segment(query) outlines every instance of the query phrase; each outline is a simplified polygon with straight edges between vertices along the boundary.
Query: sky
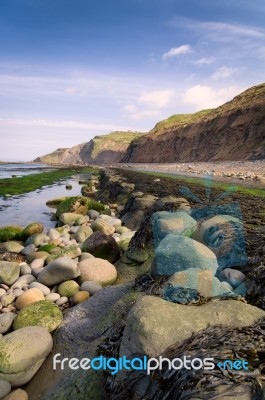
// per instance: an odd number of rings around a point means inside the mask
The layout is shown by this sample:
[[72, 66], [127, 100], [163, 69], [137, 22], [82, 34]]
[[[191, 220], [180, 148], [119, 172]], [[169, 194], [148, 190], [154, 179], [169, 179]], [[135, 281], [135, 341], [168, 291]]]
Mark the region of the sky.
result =
[[265, 82], [265, 0], [214, 0], [13, 0], [0, 0], [0, 161], [28, 161], [62, 147], [69, 147], [88, 141], [95, 136], [118, 130], [149, 131], [159, 121], [177, 113], [190, 113], [207, 108], [214, 108], [228, 101], [247, 88]]

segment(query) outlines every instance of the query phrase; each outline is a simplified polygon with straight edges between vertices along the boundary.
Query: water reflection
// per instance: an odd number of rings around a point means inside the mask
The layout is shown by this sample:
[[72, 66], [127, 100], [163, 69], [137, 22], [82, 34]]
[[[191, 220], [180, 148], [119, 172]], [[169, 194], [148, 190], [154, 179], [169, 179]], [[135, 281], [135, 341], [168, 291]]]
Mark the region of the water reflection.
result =
[[[53, 198], [59, 197], [80, 195], [81, 191], [81, 185], [77, 182], [81, 179], [84, 179], [84, 174], [75, 176], [71, 179], [67, 179], [53, 185], [49, 185], [45, 186], [41, 189], [25, 194], [4, 198], [0, 198], [0, 226], [12, 225], [13, 224], [24, 226], [33, 222], [41, 222], [48, 228], [55, 226], [55, 222], [50, 220], [55, 210], [45, 205], [47, 201]], [[70, 190], [65, 187], [68, 182], [72, 185], [72, 189]]]

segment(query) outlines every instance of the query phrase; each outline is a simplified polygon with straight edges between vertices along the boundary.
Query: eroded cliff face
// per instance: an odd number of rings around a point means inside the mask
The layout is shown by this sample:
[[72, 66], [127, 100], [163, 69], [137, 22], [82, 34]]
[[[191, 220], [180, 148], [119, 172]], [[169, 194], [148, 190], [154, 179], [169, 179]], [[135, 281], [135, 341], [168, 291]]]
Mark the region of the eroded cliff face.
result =
[[192, 115], [178, 116], [174, 116], [156, 125], [156, 127], [146, 135], [135, 140], [129, 146], [126, 154], [122, 161], [134, 163], [141, 162], [159, 163], [172, 162], [208, 161], [231, 160], [258, 159], [265, 158], [265, 83], [247, 90], [224, 105], [213, 110]]
[[114, 132], [107, 135], [97, 136], [88, 142], [69, 148], [61, 148], [49, 154], [37, 158], [33, 162], [40, 162], [50, 164], [99, 164], [118, 163], [125, 155], [129, 145], [133, 139], [140, 137], [143, 134], [135, 132]]

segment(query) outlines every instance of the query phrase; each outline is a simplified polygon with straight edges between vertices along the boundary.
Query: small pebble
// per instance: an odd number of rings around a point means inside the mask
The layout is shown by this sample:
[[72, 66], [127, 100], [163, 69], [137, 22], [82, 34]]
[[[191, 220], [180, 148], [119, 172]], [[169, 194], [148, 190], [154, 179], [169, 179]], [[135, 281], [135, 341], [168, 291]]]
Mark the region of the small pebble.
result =
[[61, 306], [68, 302], [68, 298], [64, 296], [65, 297], [62, 297], [55, 302], [56, 305]]

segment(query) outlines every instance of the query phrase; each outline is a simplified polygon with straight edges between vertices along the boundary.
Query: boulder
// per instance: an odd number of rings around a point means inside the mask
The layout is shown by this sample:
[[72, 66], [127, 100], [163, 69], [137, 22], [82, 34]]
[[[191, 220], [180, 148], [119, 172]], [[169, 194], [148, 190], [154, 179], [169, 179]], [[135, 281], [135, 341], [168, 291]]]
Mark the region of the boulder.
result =
[[145, 354], [148, 356], [154, 357], [158, 355], [171, 345], [176, 343], [180, 343], [195, 333], [209, 326], [220, 325], [234, 328], [248, 326], [252, 325], [261, 318], [265, 316], [265, 312], [258, 308], [242, 302], [234, 300], [213, 300], [198, 307], [186, 305], [175, 304], [154, 296], [144, 296], [135, 304], [128, 316], [127, 321], [122, 340], [120, 352], [120, 357], [126, 356], [131, 359], [136, 354]]
[[82, 246], [82, 252], [87, 252], [91, 254], [96, 257], [108, 260], [109, 262], [113, 263], [119, 259], [120, 255], [120, 250], [114, 238], [101, 232], [95, 232], [86, 239]]
[[243, 224], [239, 219], [229, 215], [217, 215], [199, 223], [192, 235], [193, 238], [211, 249], [215, 254], [218, 260], [219, 269], [221, 269], [233, 266], [245, 265], [247, 261], [246, 250], [246, 246], [244, 236]]
[[92, 258], [81, 261], [77, 264], [81, 274], [80, 279], [81, 284], [86, 281], [97, 281], [100, 285], [105, 286], [112, 284], [116, 280], [117, 276], [117, 272], [115, 267], [108, 261], [104, 259], [96, 258]]
[[195, 268], [211, 270], [215, 274], [218, 267], [216, 256], [213, 252], [204, 245], [190, 238], [184, 236], [168, 234], [159, 244], [155, 249], [156, 265], [157, 273], [161, 275], [172, 275], [177, 272], [191, 268]]
[[0, 283], [3, 283], [9, 286], [13, 284], [18, 278], [20, 273], [20, 267], [18, 263], [14, 262], [4, 261], [0, 261]]
[[184, 271], [178, 272], [171, 276], [171, 278], [167, 282], [164, 289], [164, 298], [167, 300], [179, 303], [188, 303], [194, 301], [198, 301], [201, 297], [206, 298], [210, 298], [218, 296], [226, 296], [233, 295], [233, 292], [222, 284], [213, 274], [211, 270], [205, 270], [194, 268], [190, 268]]
[[181, 211], [173, 212], [160, 211], [153, 214], [151, 219], [152, 223], [153, 235], [156, 247], [162, 239], [168, 234], [182, 235], [190, 237], [196, 226], [198, 222], [190, 216], [185, 212]]
[[43, 294], [41, 290], [37, 288], [32, 288], [26, 291], [18, 297], [15, 304], [17, 309], [20, 310], [27, 305], [32, 303], [40, 301], [45, 299]]
[[16, 330], [29, 326], [37, 326], [45, 328], [50, 332], [54, 331], [61, 323], [63, 319], [62, 311], [52, 302], [47, 300], [42, 300], [25, 306], [19, 313], [16, 317], [13, 323], [13, 329]]
[[60, 283], [65, 281], [77, 278], [80, 274], [79, 270], [76, 263], [70, 257], [65, 256], [56, 259], [46, 266], [40, 273], [37, 280], [41, 283], [49, 287]]
[[46, 357], [52, 349], [53, 342], [52, 338], [47, 329], [40, 327], [27, 327], [6, 335], [0, 340], [0, 378], [9, 382], [12, 387], [17, 387], [28, 383], [43, 363]]

